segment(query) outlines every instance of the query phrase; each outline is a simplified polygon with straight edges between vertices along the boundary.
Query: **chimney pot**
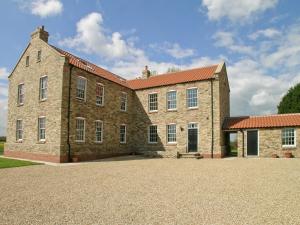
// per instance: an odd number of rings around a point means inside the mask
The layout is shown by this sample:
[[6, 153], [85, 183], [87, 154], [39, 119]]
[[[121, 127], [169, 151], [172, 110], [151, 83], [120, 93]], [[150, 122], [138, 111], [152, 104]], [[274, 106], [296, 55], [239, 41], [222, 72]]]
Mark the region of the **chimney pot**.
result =
[[37, 28], [31, 35], [31, 41], [39, 39], [44, 41], [47, 42], [48, 42], [49, 33], [44, 29], [44, 26], [39, 26], [41, 27], [37, 27]]
[[147, 65], [146, 65], [144, 70], [142, 72], [142, 77], [145, 79], [149, 78], [151, 75], [150, 70], [149, 70]]

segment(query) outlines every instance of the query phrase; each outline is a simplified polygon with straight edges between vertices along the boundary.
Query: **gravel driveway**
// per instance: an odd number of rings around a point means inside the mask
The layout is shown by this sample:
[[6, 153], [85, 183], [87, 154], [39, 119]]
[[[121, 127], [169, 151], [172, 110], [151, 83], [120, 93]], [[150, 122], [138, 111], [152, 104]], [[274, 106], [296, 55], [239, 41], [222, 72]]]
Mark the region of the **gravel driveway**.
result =
[[63, 224], [102, 224], [109, 225], [118, 224], [122, 225], [129, 224], [141, 225], [146, 224], [180, 224], [184, 225], [201, 224], [300, 224], [300, 159], [199, 159], [145, 159], [132, 156], [105, 160], [69, 166], [53, 166], [43, 165], [0, 170], [0, 224], [28, 224], [32, 225]]

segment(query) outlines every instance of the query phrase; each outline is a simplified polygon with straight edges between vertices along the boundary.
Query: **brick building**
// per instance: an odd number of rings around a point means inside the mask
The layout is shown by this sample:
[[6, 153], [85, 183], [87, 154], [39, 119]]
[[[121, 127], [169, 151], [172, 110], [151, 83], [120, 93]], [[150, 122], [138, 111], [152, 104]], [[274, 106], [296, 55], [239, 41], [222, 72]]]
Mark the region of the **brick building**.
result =
[[[56, 47], [48, 44], [48, 33], [41, 27], [31, 34], [31, 40], [14, 69], [9, 77], [9, 89], [7, 143], [5, 145], [5, 155], [15, 157], [57, 162], [67, 162], [73, 159], [88, 160], [126, 154], [134, 152], [149, 155], [168, 157], [174, 157], [179, 155], [196, 153], [206, 157], [220, 158], [226, 155], [228, 143], [228, 132], [241, 131], [250, 127], [233, 128], [236, 121], [230, 117], [230, 92], [225, 63], [206, 67], [159, 75], [152, 76], [147, 66], [142, 73], [142, 78], [131, 80], [127, 80], [93, 64]], [[294, 156], [299, 156], [299, 138], [296, 137], [300, 132], [295, 129], [300, 126], [299, 114], [293, 123], [281, 123], [271, 135], [281, 143], [282, 127], [289, 127], [289, 133], [294, 139], [289, 142], [293, 144]], [[270, 156], [272, 151], [269, 147], [262, 156]], [[276, 145], [277, 150], [281, 152], [282, 144]], [[268, 132], [263, 136], [269, 139]], [[292, 116], [287, 116], [287, 122]], [[244, 157], [248, 154], [239, 154]]]

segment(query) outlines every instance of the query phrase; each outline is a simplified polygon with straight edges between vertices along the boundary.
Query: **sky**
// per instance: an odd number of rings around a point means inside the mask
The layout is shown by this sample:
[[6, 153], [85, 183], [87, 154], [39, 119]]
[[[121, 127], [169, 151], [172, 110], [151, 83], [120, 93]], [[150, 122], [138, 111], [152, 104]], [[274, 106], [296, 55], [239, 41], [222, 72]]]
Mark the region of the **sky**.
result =
[[0, 135], [6, 135], [8, 77], [30, 40], [30, 34], [38, 26], [44, 25], [46, 30], [50, 33], [49, 42], [54, 45], [60, 47], [128, 79], [139, 77], [144, 66], [148, 65], [150, 70], [160, 73], [164, 73], [170, 68], [177, 68], [181, 70], [215, 64], [225, 61], [231, 89], [231, 115], [256, 115], [277, 113], [277, 104], [290, 87], [300, 82], [300, 2], [296, 0], [192, 0], [187, 1], [179, 0], [44, 0], [8, 0], [0, 2], [0, 25], [1, 29], [0, 42]]

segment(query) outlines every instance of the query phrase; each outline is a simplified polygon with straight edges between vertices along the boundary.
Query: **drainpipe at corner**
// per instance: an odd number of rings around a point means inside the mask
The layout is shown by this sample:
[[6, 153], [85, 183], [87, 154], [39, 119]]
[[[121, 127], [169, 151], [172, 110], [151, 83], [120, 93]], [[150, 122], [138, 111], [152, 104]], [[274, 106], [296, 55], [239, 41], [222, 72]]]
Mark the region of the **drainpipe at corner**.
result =
[[211, 79], [211, 128], [212, 126], [211, 135], [211, 158], [214, 158], [214, 154], [213, 156], [214, 152], [214, 117], [213, 102], [213, 79]]
[[72, 73], [73, 65], [70, 65], [69, 77], [69, 81], [68, 98], [68, 106], [67, 123], [67, 137], [68, 153], [68, 162], [72, 162], [71, 152], [70, 135], [70, 125], [71, 109], [71, 89]]

